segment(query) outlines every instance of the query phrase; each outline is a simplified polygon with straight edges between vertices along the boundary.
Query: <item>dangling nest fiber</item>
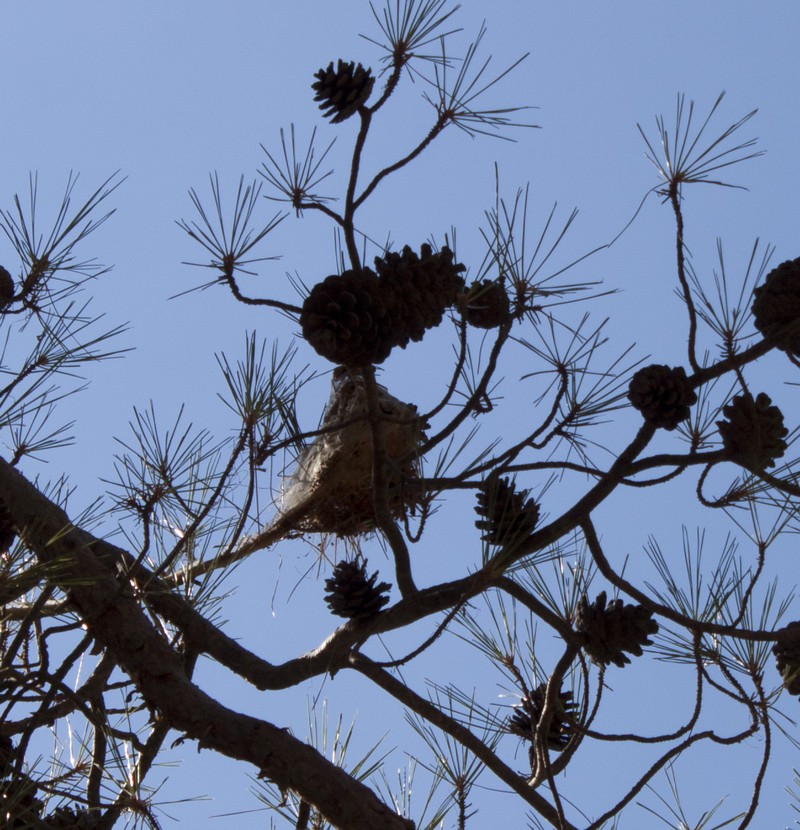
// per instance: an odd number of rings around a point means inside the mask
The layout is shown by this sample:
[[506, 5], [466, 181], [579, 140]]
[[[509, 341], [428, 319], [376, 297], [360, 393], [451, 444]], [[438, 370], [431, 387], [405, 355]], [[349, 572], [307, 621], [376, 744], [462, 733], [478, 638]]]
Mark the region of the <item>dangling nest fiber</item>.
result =
[[[296, 471], [284, 481], [285, 488], [277, 520], [288, 519], [298, 531], [331, 533], [342, 536], [352, 536], [374, 530], [376, 526], [373, 498], [373, 440], [369, 419], [355, 420], [369, 412], [363, 377], [338, 366], [333, 372], [331, 395], [320, 428], [325, 431], [299, 457]], [[396, 518], [418, 502], [417, 494], [403, 486], [404, 482], [418, 476], [418, 464], [414, 454], [424, 438], [424, 425], [418, 415], [416, 406], [402, 402], [394, 397], [383, 386], [378, 386], [380, 412], [389, 419], [382, 423], [383, 440], [387, 456], [391, 463], [386, 465], [390, 509]]]

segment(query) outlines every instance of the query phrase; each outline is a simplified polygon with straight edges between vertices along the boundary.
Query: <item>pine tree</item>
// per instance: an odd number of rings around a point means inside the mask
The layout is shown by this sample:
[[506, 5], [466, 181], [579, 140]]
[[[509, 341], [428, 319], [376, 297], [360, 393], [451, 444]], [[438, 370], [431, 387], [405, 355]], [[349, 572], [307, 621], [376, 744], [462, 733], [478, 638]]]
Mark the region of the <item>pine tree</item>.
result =
[[[455, 51], [457, 8], [441, 0], [389, 0], [376, 17], [375, 64], [324, 55], [308, 80], [309, 100], [349, 147], [338, 201], [318, 193], [331, 145], [320, 153], [315, 132], [302, 151], [292, 128], [265, 154], [260, 182], [241, 179], [231, 208], [218, 177], [211, 176], [211, 202], [192, 189], [193, 217], [179, 220], [220, 298], [260, 308], [266, 330], [279, 314], [292, 320], [297, 339], [278, 348], [249, 333], [240, 360], [218, 359], [234, 437], [217, 439], [179, 418], [165, 429], [154, 407], [134, 411], [129, 437], [122, 437], [106, 505], [75, 513], [67, 480], [45, 485], [32, 463], [68, 443], [68, 429], [53, 421], [73, 377], [101, 361], [124, 356], [123, 326], [106, 326], [82, 299], [106, 270], [83, 250], [108, 217], [122, 179], [112, 176], [82, 198], [71, 175], [53, 224], [42, 233], [34, 176], [29, 201], [15, 195], [0, 217], [13, 257], [0, 264], [0, 324], [5, 328], [0, 423], [6, 450], [0, 461], [0, 818], [2, 827], [95, 830], [160, 825], [154, 807], [158, 758], [190, 741], [256, 772], [255, 794], [283, 827], [377, 830], [471, 826], [485, 786], [514, 796], [542, 828], [606, 828], [664, 773], [673, 787], [673, 764], [707, 744], [719, 753], [760, 740], [761, 760], [735, 821], [743, 828], [755, 818], [776, 724], [797, 738], [778, 707], [800, 692], [800, 623], [764, 573], [774, 542], [797, 528], [796, 420], [760, 370], [767, 358], [798, 367], [800, 320], [800, 260], [785, 250], [774, 268], [757, 244], [741, 285], [694, 272], [684, 214], [695, 183], [728, 186], [727, 169], [759, 155], [742, 135], [754, 112], [720, 129], [722, 94], [699, 119], [694, 104], [679, 95], [674, 124], [659, 116], [655, 135], [639, 128], [660, 180], [646, 195], [663, 203], [674, 226], [676, 290], [685, 310], [679, 354], [605, 357], [607, 333], [586, 316], [605, 289], [546, 264], [572, 224], [533, 229], [527, 189], [499, 196], [468, 248], [453, 233], [381, 244], [389, 229], [369, 229], [364, 209], [384, 180], [412, 166], [448, 133], [509, 135], [533, 126], [526, 107], [492, 99], [523, 59], [497, 65], [479, 57], [485, 30], [462, 52]], [[326, 620], [329, 636], [289, 659], [259, 631], [235, 638], [220, 620], [243, 563], [255, 556], [290, 555], [300, 547], [313, 555], [302, 586], [317, 591], [313, 621]], [[671, 499], [681, 486], [711, 515], [730, 517], [748, 542], [740, 555], [731, 542], [711, 568], [702, 560], [703, 540], [684, 531], [682, 556], [649, 542], [650, 575], [627, 567], [627, 551], [606, 540], [609, 506], [645, 491], [660, 494], [660, 510], [682, 525]], [[309, 680], [380, 692], [382, 721], [404, 711], [413, 735], [410, 764], [396, 787], [379, 742], [355, 759], [355, 727], [329, 723], [326, 704], [311, 704], [307, 732], [271, 720], [270, 694], [297, 690]], [[337, 233], [338, 268], [248, 294], [247, 281], [290, 212], [329, 220]], [[692, 702], [682, 723], [668, 729], [606, 728], [605, 712], [627, 724], [612, 690], [663, 662]], [[375, 162], [370, 141], [414, 80], [421, 80], [432, 120], [403, 157]], [[396, 361], [430, 357], [445, 341], [453, 362], [439, 387], [408, 401], [392, 384]], [[607, 804], [585, 803], [577, 769], [598, 745], [612, 755], [620, 789]], [[474, 429], [504, 409], [504, 375], [523, 360], [526, 407], [510, 404], [511, 425], [478, 448]], [[261, 694], [258, 714], [245, 714], [215, 691], [203, 668], [207, 662]], [[41, 764], [43, 735], [65, 723], [75, 745]], [[459, 678], [474, 665], [462, 655], [487, 657], [496, 685]], [[739, 712], [746, 726], [726, 731], [708, 719], [719, 704]], [[414, 771], [429, 778], [430, 791], [421, 809], [411, 798]], [[611, 420], [628, 437], [602, 454], [603, 425]], [[329, 393], [323, 411], [310, 411], [303, 394], [310, 387]], [[644, 745], [654, 753], [645, 766], [625, 766], [621, 758]], [[258, 221], [265, 194], [288, 210]], [[444, 561], [449, 577], [429, 580], [432, 565]], [[262, 587], [265, 617], [272, 586]]]

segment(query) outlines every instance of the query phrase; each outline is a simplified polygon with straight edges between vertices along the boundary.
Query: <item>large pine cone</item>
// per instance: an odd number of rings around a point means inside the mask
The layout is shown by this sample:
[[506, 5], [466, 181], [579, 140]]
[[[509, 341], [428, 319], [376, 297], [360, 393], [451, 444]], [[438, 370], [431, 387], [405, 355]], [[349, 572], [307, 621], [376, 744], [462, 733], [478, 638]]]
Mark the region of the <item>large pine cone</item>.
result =
[[334, 566], [333, 575], [325, 581], [326, 594], [325, 600], [333, 614], [349, 619], [367, 619], [378, 613], [389, 600], [388, 592], [391, 587], [389, 583], [383, 582], [375, 585], [379, 573], [373, 573], [371, 577], [367, 577], [366, 567], [367, 561], [360, 558], [353, 562], [341, 561]]
[[685, 370], [681, 367], [672, 368], [666, 365], [653, 364], [636, 371], [629, 386], [628, 397], [633, 406], [640, 411], [644, 419], [654, 426], [673, 431], [680, 423], [690, 417], [690, 406], [697, 402], [697, 397], [688, 380]]
[[391, 317], [394, 294], [383, 287], [372, 270], [366, 269], [348, 270], [339, 275], [332, 275], [315, 285], [303, 304], [300, 319], [303, 336], [319, 354], [335, 363], [350, 366], [361, 366], [384, 361], [392, 349]]
[[657, 633], [659, 626], [653, 619], [650, 611], [641, 605], [624, 604], [620, 598], [607, 603], [606, 592], [599, 592], [595, 602], [589, 604], [586, 595], [582, 596], [577, 605], [575, 621], [575, 629], [584, 635], [583, 648], [595, 664], [604, 665], [612, 663], [622, 668], [631, 661], [624, 652], [639, 656], [643, 655], [642, 646], [653, 644], [648, 635]]
[[766, 339], [779, 349], [796, 356], [800, 356], [800, 258], [784, 262], [770, 272], [762, 285], [753, 290], [754, 301], [751, 309], [756, 327]]
[[[800, 639], [778, 638], [772, 650], [776, 658], [776, 666], [782, 677], [784, 686], [790, 694], [800, 695]], [[787, 624], [787, 629], [797, 629], [800, 625], [800, 620]]]
[[421, 340], [426, 330], [437, 326], [441, 323], [445, 310], [455, 304], [465, 281], [458, 275], [465, 270], [465, 266], [454, 262], [453, 252], [446, 246], [434, 253], [430, 245], [423, 243], [419, 256], [408, 246], [404, 247], [401, 253], [387, 252], [383, 257], [375, 257], [375, 269], [382, 283], [392, 290], [397, 300], [393, 310], [392, 325], [394, 344], [404, 348], [411, 342]]
[[[546, 684], [540, 684], [529, 696], [523, 697], [519, 704], [514, 707], [515, 711], [508, 719], [508, 730], [524, 740], [532, 741], [536, 727], [543, 711], [546, 693]], [[572, 693], [560, 690], [555, 700], [555, 707], [546, 738], [548, 749], [560, 752], [565, 748], [573, 732], [571, 720], [578, 706], [572, 701]]]
[[314, 100], [320, 102], [319, 107], [323, 112], [324, 117], [331, 117], [331, 123], [340, 123], [354, 114], [369, 98], [375, 81], [370, 69], [354, 62], [346, 63], [340, 59], [336, 71], [332, 61], [326, 69], [320, 69], [315, 75], [316, 81], [311, 85], [316, 94]]
[[486, 480], [477, 495], [478, 504], [474, 509], [482, 518], [475, 522], [477, 529], [484, 531], [481, 538], [491, 544], [510, 547], [528, 538], [534, 531], [539, 518], [540, 509], [538, 504], [532, 499], [527, 498], [529, 491], [516, 491], [508, 478], [493, 477]]
[[11, 300], [15, 293], [15, 282], [9, 271], [0, 265], [0, 311], [9, 305]]
[[505, 288], [501, 283], [491, 280], [480, 280], [472, 283], [469, 288], [458, 297], [458, 307], [467, 323], [475, 327], [485, 329], [497, 328], [508, 321], [510, 314], [510, 304], [508, 294]]
[[784, 455], [788, 445], [784, 439], [788, 433], [781, 411], [777, 406], [771, 405], [771, 399], [764, 393], [759, 393], [754, 400], [750, 393], [734, 396], [732, 401], [721, 410], [727, 420], [717, 422], [724, 448], [728, 453], [730, 460], [748, 469], [757, 471], [774, 466], [775, 460]]

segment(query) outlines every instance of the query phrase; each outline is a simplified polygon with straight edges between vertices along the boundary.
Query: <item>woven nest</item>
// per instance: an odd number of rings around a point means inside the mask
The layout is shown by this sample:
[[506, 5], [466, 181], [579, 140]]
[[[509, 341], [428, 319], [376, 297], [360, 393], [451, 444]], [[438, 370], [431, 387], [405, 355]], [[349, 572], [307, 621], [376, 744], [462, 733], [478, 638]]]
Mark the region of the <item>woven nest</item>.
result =
[[[319, 428], [325, 431], [299, 457], [296, 470], [284, 480], [284, 491], [277, 519], [289, 518], [293, 527], [299, 531], [331, 533], [342, 536], [353, 536], [376, 529], [373, 496], [373, 438], [369, 421], [365, 417], [368, 409], [364, 378], [339, 367], [333, 371], [331, 395]], [[419, 469], [415, 453], [425, 436], [416, 406], [400, 401], [379, 384], [378, 393], [380, 412], [388, 419], [382, 423], [383, 441], [390, 464], [386, 465], [390, 511], [398, 518], [417, 503], [417, 497], [411, 488], [403, 487], [405, 481], [418, 477]]]

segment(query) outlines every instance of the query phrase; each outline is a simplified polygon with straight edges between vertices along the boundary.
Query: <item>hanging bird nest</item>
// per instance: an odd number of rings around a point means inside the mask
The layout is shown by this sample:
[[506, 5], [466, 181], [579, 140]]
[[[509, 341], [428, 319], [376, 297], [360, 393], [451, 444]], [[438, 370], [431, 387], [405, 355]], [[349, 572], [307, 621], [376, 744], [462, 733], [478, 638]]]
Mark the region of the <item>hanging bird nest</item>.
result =
[[[353, 536], [376, 529], [373, 493], [373, 437], [370, 422], [367, 417], [368, 405], [365, 383], [361, 374], [338, 367], [333, 372], [331, 394], [320, 425], [322, 432], [299, 457], [295, 471], [284, 480], [284, 491], [276, 521], [287, 520], [297, 531], [331, 533], [341, 536]], [[415, 406], [399, 400], [378, 384], [379, 409], [383, 418], [381, 429], [388, 462], [385, 468], [389, 507], [394, 517], [399, 517], [418, 503], [419, 494], [404, 484], [420, 474], [415, 453], [424, 438], [424, 426]]]

